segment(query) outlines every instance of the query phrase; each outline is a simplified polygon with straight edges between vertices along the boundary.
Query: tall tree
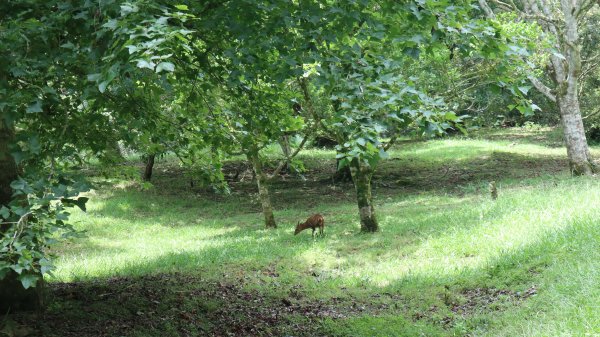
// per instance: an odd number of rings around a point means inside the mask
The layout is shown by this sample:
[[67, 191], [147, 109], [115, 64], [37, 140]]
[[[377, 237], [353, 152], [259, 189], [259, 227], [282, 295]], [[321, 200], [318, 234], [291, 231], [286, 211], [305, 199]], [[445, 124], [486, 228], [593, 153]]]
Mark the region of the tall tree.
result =
[[[99, 10], [97, 3], [72, 1], [68, 3], [52, 0], [41, 2], [17, 0], [0, 3], [0, 45], [12, 47], [0, 49], [0, 187], [0, 215], [2, 226], [0, 233], [0, 305], [14, 309], [36, 306], [39, 298], [21, 290], [36, 287], [46, 273], [53, 269], [49, 247], [57, 238], [71, 235], [74, 230], [68, 223], [69, 207], [77, 206], [84, 210], [87, 198], [78, 197], [79, 193], [88, 189], [88, 185], [71, 169], [82, 161], [82, 154], [90, 150], [96, 152], [105, 150], [108, 142], [105, 123], [111, 116], [104, 111], [90, 108], [96, 88], [90, 86], [86, 76], [99, 62], [105, 42], [99, 24], [105, 12]], [[111, 5], [101, 9], [109, 11]]]
[[553, 85], [547, 85], [534, 76], [530, 77], [531, 83], [550, 100], [556, 104], [560, 112], [565, 143], [569, 160], [570, 168], [573, 175], [589, 175], [594, 173], [597, 169], [591, 157], [587, 142], [580, 106], [579, 93], [582, 70], [580, 27], [585, 17], [598, 2], [594, 0], [525, 0], [521, 1], [479, 0], [480, 5], [488, 17], [493, 19], [495, 16], [492, 5], [499, 10], [512, 11], [518, 14], [522, 20], [529, 20], [538, 23], [552, 44], [552, 49], [548, 51], [548, 76], [552, 79]]

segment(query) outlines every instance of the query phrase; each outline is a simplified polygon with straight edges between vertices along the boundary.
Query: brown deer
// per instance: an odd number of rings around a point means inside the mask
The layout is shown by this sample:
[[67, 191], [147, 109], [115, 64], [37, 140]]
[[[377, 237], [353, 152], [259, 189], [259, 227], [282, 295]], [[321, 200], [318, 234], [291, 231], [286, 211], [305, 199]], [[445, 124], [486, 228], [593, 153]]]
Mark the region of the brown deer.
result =
[[298, 222], [298, 223], [295, 229], [294, 235], [296, 235], [302, 231], [308, 228], [312, 228], [312, 235], [314, 238], [315, 231], [318, 227], [319, 229], [319, 235], [323, 235], [324, 223], [324, 217], [319, 214], [315, 214], [311, 216], [303, 223]]

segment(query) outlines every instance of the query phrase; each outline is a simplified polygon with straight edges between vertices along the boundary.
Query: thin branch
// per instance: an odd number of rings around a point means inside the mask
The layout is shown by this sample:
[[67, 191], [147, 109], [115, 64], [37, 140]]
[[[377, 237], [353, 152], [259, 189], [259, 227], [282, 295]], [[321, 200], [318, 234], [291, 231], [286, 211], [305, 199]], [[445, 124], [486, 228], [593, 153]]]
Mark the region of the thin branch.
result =
[[493, 11], [489, 5], [486, 0], [479, 0], [479, 3], [480, 7], [488, 18], [493, 19], [496, 17]]
[[304, 98], [309, 114], [313, 116], [314, 120], [320, 125], [323, 130], [329, 134], [336, 134], [330, 130], [323, 122], [320, 116], [316, 112], [312, 103], [312, 101], [306, 78], [302, 77], [303, 78], [298, 78], [299, 85], [302, 90]]
[[311, 127], [294, 153], [287, 157], [279, 163], [279, 164], [273, 173], [267, 178], [271, 179], [277, 176], [285, 166], [287, 164], [295, 157], [298, 155], [303, 148], [306, 142], [310, 137], [310, 135], [314, 132], [315, 128], [316, 127]]
[[583, 120], [584, 118], [584, 120], [597, 115], [600, 114], [600, 108], [597, 109], [593, 112], [587, 115], [582, 117]]
[[313, 106], [308, 87], [306, 78], [302, 77], [303, 78], [298, 78], [298, 83], [302, 90], [306, 106], [309, 113], [313, 118], [314, 122], [314, 125], [310, 126], [304, 137], [302, 141], [299, 145], [295, 152], [281, 161], [269, 179], [274, 177], [278, 175], [285, 165], [289, 163], [294, 157], [298, 155], [303, 148], [306, 142], [310, 137], [316, 130], [319, 123], [327, 133], [328, 132], [321, 119], [316, 113]]
[[565, 23], [562, 20], [555, 18], [543, 14], [538, 11], [534, 14], [525, 12], [518, 7], [513, 0], [509, 0], [509, 2], [504, 2], [500, 0], [490, 0], [504, 10], [513, 11], [523, 18], [529, 19], [533, 19], [541, 21], [555, 25]]
[[594, 0], [583, 0], [579, 6], [579, 7], [575, 9], [574, 16], [578, 19], [580, 19], [586, 13], [596, 4]]
[[12, 252], [14, 243], [15, 242], [17, 238], [19, 238], [24, 230], [25, 226], [26, 226], [30, 216], [32, 215], [32, 212], [28, 212], [23, 215], [20, 218], [16, 224], [17, 229], [16, 230], [9, 244], [8, 243], [9, 252]]
[[553, 102], [557, 102], [556, 97], [553, 93], [551, 89], [545, 85], [539, 80], [533, 76], [529, 76], [528, 78], [535, 88]]
[[397, 135], [394, 135], [383, 147], [384, 151], [386, 151], [387, 152], [389, 148], [391, 148], [396, 141], [397, 139]]

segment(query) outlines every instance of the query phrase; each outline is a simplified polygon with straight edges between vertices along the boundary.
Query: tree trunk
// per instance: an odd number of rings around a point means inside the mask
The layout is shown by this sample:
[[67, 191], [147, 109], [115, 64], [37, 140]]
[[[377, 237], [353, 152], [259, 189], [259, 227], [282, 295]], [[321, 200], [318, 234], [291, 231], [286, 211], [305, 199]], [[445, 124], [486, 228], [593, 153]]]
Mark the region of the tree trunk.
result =
[[560, 110], [571, 173], [574, 175], [589, 175], [593, 174], [595, 170], [595, 166], [592, 160], [588, 146], [581, 115], [578, 94], [579, 85], [578, 80], [581, 74], [581, 59], [580, 44], [578, 32], [578, 21], [575, 13], [577, 10], [575, 2], [561, 1], [565, 22], [565, 30], [562, 32], [564, 61], [555, 56], [551, 59], [554, 70], [554, 75], [557, 86], [557, 93], [556, 98], [558, 106]]
[[155, 159], [155, 154], [151, 154], [147, 156], [145, 169], [142, 177], [144, 181], [151, 181]]
[[259, 157], [258, 152], [255, 152], [247, 155], [247, 157], [252, 165], [255, 175], [258, 188], [259, 197], [261, 202], [263, 212], [265, 219], [265, 224], [266, 228], [277, 228], [273, 213], [273, 209], [270, 198], [267, 183], [267, 179], [266, 175], [263, 170], [262, 164]]
[[[0, 315], [4, 315], [7, 311], [24, 310], [31, 310], [37, 308], [40, 304], [40, 290], [41, 282], [38, 282], [38, 289], [32, 288], [25, 290], [18, 279], [18, 274], [12, 271], [0, 281]], [[7, 206], [11, 202], [13, 192], [10, 185], [18, 176], [18, 168], [13, 158], [10, 153], [9, 146], [14, 140], [14, 131], [4, 125], [4, 121], [0, 120], [0, 207]], [[0, 224], [0, 236], [10, 228], [11, 224]], [[4, 221], [0, 217], [0, 222]]]
[[289, 139], [289, 135], [285, 134], [281, 137], [281, 138], [279, 142], [280, 145], [283, 153], [287, 161], [286, 162], [280, 172], [289, 172], [289, 159], [292, 153], [290, 144]]
[[13, 158], [10, 154], [9, 146], [13, 139], [14, 135], [13, 131], [3, 125], [3, 123], [0, 119], [0, 205], [7, 206], [12, 199], [13, 190], [10, 186], [11, 182], [17, 179], [18, 173], [17, 166]]
[[568, 94], [566, 95], [557, 97], [557, 102], [560, 109], [563, 130], [569, 161], [570, 168], [572, 175], [576, 176], [581, 175], [590, 175], [594, 173], [596, 168], [592, 160], [587, 143], [582, 117], [581, 116], [577, 94]]
[[350, 170], [355, 187], [361, 224], [361, 232], [375, 232], [379, 230], [378, 222], [377, 222], [374, 208], [372, 200], [371, 184], [372, 170], [368, 167], [357, 160], [357, 159], [353, 159], [350, 165]]
[[[522, 2], [524, 13], [531, 18], [537, 18], [537, 22], [547, 35], [553, 36], [553, 48], [561, 53], [553, 53], [549, 58], [549, 74], [555, 85], [554, 90], [546, 86], [537, 79], [530, 77], [532, 83], [538, 90], [552, 101], [557, 103], [560, 113], [571, 173], [575, 175], [592, 175], [597, 169], [591, 158], [586, 138], [578, 99], [579, 81], [582, 67], [581, 50], [582, 44], [578, 32], [581, 19], [592, 7], [592, 3], [572, 0], [551, 1], [528, 1]], [[480, 6], [489, 18], [495, 17], [486, 0], [479, 0]], [[514, 11], [521, 12], [511, 1]]]

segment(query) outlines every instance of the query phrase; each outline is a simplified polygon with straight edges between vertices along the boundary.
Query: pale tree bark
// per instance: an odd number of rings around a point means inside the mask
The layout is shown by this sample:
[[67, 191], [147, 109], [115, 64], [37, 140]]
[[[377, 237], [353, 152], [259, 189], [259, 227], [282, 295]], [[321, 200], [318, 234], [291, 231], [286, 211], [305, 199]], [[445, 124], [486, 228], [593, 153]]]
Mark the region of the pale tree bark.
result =
[[279, 143], [281, 148], [284, 155], [285, 159], [283, 166], [281, 170], [285, 172], [289, 171], [289, 164], [291, 159], [290, 159], [292, 152], [290, 144], [289, 135], [285, 134], [280, 138]]
[[362, 232], [375, 232], [379, 230], [379, 226], [377, 221], [374, 207], [372, 197], [371, 185], [372, 171], [369, 166], [356, 159], [353, 159], [350, 164], [350, 169], [356, 192], [358, 206]]
[[252, 164], [253, 169], [255, 173], [259, 196], [261, 202], [262, 210], [264, 215], [266, 228], [277, 228], [273, 213], [273, 209], [269, 193], [268, 185], [268, 178], [263, 170], [262, 163], [259, 156], [258, 151], [254, 151], [247, 154], [248, 161]]
[[[556, 103], [561, 115], [565, 143], [572, 175], [591, 175], [597, 170], [590, 154], [585, 133], [580, 107], [578, 94], [580, 85], [579, 81], [582, 66], [581, 53], [581, 43], [579, 39], [579, 27], [580, 19], [595, 5], [597, 1], [585, 0], [522, 0], [522, 7], [518, 7], [514, 1], [489, 0], [501, 9], [515, 11], [522, 19], [536, 21], [543, 29], [546, 34], [553, 36], [555, 43], [554, 47], [560, 54], [552, 53], [549, 58], [549, 74], [554, 84], [553, 88], [548, 87], [536, 78], [530, 78], [534, 87], [552, 101]], [[486, 0], [479, 0], [480, 5], [488, 17], [495, 17]]]
[[[38, 281], [38, 287], [25, 290], [18, 279], [16, 272], [12, 271], [0, 281], [0, 316], [10, 311], [21, 310], [29, 310], [37, 308], [41, 302], [41, 297], [40, 288], [42, 283]], [[0, 207], [5, 206], [7, 207], [12, 200], [13, 189], [9, 186], [18, 176], [18, 168], [10, 152], [9, 145], [14, 142], [14, 130], [8, 127], [0, 119]], [[0, 236], [10, 228], [13, 224], [3, 223], [0, 217]]]
[[[579, 39], [577, 14], [581, 9], [581, 1], [561, 0], [561, 6], [564, 17], [565, 26], [563, 27], [562, 40], [563, 53], [566, 60], [559, 64], [558, 60], [553, 60], [555, 72], [555, 81], [557, 85], [557, 102], [560, 110], [570, 167], [573, 175], [592, 175], [596, 168], [590, 155], [581, 114], [578, 94], [579, 84], [578, 80], [581, 72], [581, 47]], [[544, 12], [551, 13], [547, 8]]]

